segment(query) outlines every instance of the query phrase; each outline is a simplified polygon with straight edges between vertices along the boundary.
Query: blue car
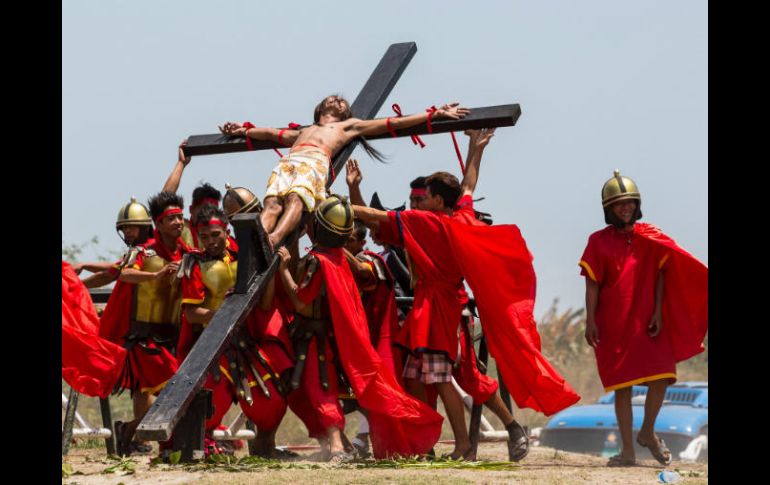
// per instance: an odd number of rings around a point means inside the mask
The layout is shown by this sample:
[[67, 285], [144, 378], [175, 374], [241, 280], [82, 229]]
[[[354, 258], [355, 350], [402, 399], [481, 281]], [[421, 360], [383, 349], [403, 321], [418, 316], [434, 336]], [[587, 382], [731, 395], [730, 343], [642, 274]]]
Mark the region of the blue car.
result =
[[[614, 392], [610, 392], [599, 399], [596, 404], [571, 407], [553, 416], [540, 433], [540, 445], [567, 451], [607, 456], [617, 454], [620, 449], [621, 439], [617, 426], [614, 408]], [[681, 459], [707, 459], [708, 415], [708, 382], [683, 382], [670, 386], [667, 390], [662, 407], [656, 420], [655, 433], [664, 440], [675, 459], [679, 459], [681, 453], [686, 451]], [[632, 395], [633, 425], [634, 437], [640, 429], [644, 415], [644, 402], [647, 391], [647, 386], [633, 386]], [[642, 459], [652, 458], [648, 450], [639, 446], [634, 440], [637, 458]]]

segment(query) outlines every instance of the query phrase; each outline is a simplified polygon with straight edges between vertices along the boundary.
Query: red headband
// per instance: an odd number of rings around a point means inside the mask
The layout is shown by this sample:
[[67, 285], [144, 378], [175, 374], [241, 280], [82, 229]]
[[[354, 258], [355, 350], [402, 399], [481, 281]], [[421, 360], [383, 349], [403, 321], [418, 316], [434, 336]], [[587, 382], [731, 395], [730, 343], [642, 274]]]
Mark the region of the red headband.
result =
[[217, 199], [213, 198], [204, 198], [194, 202], [191, 206], [191, 208], [195, 208], [201, 205], [206, 204], [210, 204], [215, 206], [219, 206], [219, 202]]
[[426, 190], [425, 188], [413, 188], [411, 191], [410, 196], [425, 196], [427, 195]]
[[199, 223], [196, 225], [196, 229], [200, 230], [199, 229], [204, 226], [212, 226], [216, 225], [220, 226], [224, 228], [227, 228], [227, 224], [220, 220], [216, 218], [212, 218], [206, 223]]
[[156, 223], [165, 217], [170, 215], [183, 214], [182, 210], [178, 208], [173, 208], [165, 211], [156, 218], [155, 221]]

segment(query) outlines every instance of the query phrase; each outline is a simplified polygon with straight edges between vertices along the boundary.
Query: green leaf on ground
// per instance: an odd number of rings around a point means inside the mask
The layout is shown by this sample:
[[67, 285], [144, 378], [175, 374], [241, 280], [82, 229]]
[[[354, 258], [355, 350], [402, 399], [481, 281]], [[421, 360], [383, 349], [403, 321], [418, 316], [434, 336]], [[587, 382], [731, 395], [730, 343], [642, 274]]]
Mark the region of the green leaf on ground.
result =
[[180, 462], [181, 458], [181, 450], [179, 450], [169, 454], [169, 462], [174, 465], [178, 464]]

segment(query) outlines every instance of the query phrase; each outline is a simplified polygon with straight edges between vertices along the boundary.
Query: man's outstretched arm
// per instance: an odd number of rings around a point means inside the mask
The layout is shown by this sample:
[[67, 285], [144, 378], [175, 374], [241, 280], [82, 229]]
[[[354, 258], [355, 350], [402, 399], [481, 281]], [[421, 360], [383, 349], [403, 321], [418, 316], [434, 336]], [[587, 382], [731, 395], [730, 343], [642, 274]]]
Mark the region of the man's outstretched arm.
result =
[[[388, 132], [388, 120], [391, 129], [396, 130], [402, 129], [418, 125], [427, 122], [430, 113], [425, 112], [399, 117], [384, 118], [371, 120], [352, 119], [346, 124], [344, 128], [347, 134], [352, 138], [359, 136], [369, 136], [383, 134]], [[470, 109], [460, 106], [456, 103], [446, 104], [437, 109], [432, 116], [433, 120], [446, 119], [461, 119], [468, 115]]]
[[379, 226], [379, 222], [388, 222], [388, 213], [384, 211], [364, 206], [356, 205], [352, 205], [355, 217], [363, 221], [368, 226], [376, 230]]
[[462, 189], [461, 196], [472, 195], [477, 185], [482, 155], [485, 148], [494, 135], [495, 128], [485, 128], [478, 130], [466, 130], [464, 133], [470, 137], [469, 144], [466, 169], [462, 184]]
[[232, 122], [226, 122], [223, 126], [219, 126], [220, 133], [230, 136], [238, 136], [247, 137], [256, 140], [274, 141], [289, 146], [293, 145], [300, 133], [300, 130], [290, 129], [281, 129], [265, 127], [261, 127], [245, 128], [242, 123]]

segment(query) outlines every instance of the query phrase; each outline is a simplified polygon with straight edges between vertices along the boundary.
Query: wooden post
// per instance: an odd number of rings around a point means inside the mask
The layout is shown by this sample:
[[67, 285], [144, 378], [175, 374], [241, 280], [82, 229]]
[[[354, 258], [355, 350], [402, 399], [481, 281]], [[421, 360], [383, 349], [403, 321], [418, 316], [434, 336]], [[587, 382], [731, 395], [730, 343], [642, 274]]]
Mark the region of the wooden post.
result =
[[105, 442], [106, 450], [108, 455], [116, 455], [116, 439], [114, 425], [112, 419], [109, 398], [104, 399], [100, 397], [100, 408], [102, 417], [103, 427], [110, 430], [112, 436], [105, 438]]
[[70, 387], [70, 391], [66, 409], [62, 432], [62, 455], [67, 455], [72, 438], [75, 415], [79, 394], [80, 393]]

